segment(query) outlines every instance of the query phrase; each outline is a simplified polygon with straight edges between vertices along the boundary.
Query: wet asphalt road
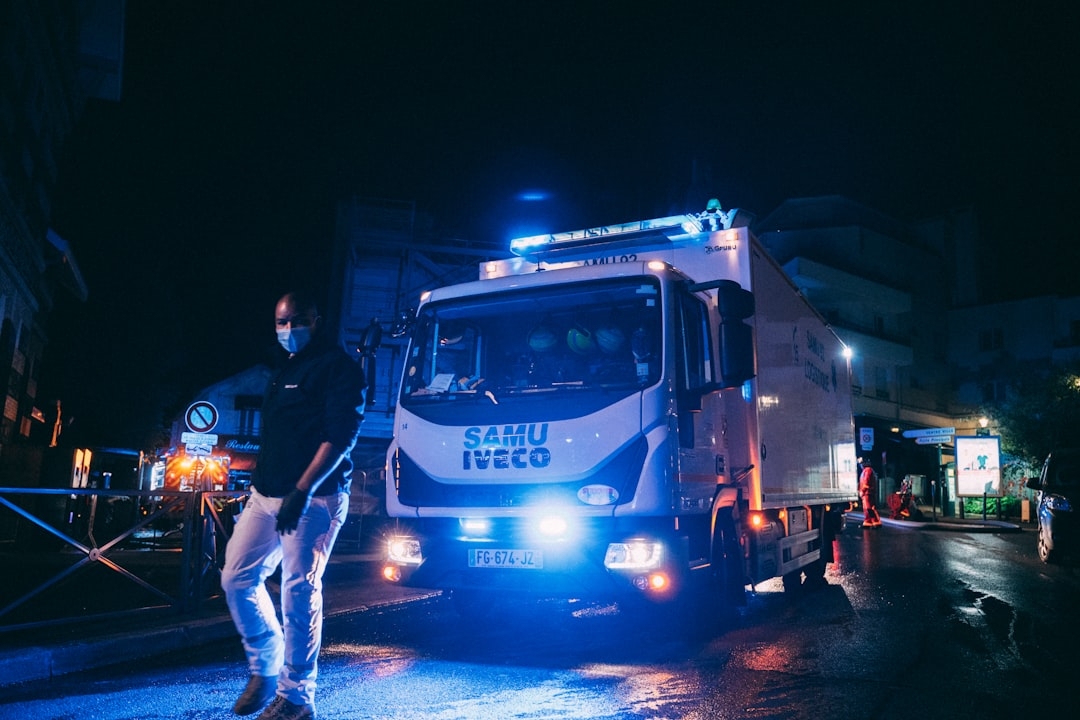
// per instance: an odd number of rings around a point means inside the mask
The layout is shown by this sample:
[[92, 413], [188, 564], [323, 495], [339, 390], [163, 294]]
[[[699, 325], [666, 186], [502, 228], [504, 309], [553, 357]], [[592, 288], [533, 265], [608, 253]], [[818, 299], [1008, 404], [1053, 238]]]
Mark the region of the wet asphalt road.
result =
[[[685, 627], [658, 626], [609, 604], [511, 602], [480, 623], [461, 620], [447, 599], [333, 620], [327, 627], [320, 674], [319, 717], [334, 718], [628, 720], [642, 718], [1011, 718], [1056, 708], [1072, 691], [1080, 624], [1080, 569], [1074, 564], [1044, 566], [1035, 555], [1033, 530], [1010, 534], [916, 531], [887, 527], [871, 531], [849, 528], [837, 544], [838, 561], [828, 570], [828, 587], [785, 594], [778, 580], [760, 585], [746, 608], [720, 624], [702, 616], [687, 618]], [[170, 718], [232, 718], [229, 708], [246, 679], [238, 644], [223, 641], [189, 654], [1, 690], [0, 719], [91, 718], [98, 720]]]

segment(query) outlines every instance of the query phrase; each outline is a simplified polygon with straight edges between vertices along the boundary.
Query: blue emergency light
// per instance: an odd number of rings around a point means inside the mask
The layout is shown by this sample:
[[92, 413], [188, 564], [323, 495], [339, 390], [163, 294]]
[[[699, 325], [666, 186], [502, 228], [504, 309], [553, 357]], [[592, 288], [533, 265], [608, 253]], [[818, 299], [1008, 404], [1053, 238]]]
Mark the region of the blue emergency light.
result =
[[638, 239], [643, 235], [654, 235], [663, 236], [669, 239], [679, 235], [700, 233], [706, 231], [702, 221], [693, 215], [685, 214], [659, 218], [557, 233], [544, 234], [512, 239], [510, 243], [511, 252], [520, 257], [603, 243], [607, 244], [624, 240]]

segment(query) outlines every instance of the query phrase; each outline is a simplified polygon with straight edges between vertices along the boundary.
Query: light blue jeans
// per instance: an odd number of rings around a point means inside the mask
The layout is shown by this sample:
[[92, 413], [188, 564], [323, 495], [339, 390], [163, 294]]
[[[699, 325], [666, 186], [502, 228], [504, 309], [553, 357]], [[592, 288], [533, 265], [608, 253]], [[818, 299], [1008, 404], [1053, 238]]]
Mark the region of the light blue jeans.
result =
[[[322, 579], [334, 542], [347, 517], [349, 496], [345, 493], [314, 497], [293, 534], [280, 534], [276, 529], [276, 517], [283, 499], [263, 496], [253, 489], [227, 544], [221, 582], [232, 618], [241, 636], [251, 675], [277, 676], [277, 693], [294, 703], [314, 706], [318, 656], [321, 645], [323, 617]], [[265, 582], [280, 563], [282, 568], [280, 601], [282, 621], [278, 620], [274, 603]]]

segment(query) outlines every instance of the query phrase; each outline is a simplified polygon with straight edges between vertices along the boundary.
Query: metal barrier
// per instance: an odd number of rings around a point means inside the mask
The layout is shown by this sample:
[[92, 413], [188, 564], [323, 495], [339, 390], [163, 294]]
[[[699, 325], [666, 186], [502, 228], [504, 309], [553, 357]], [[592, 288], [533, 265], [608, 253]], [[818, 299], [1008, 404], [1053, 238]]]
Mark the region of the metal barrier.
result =
[[149, 611], [196, 612], [202, 603], [220, 594], [219, 574], [223, 559], [225, 542], [231, 534], [233, 517], [241, 510], [248, 493], [239, 491], [145, 491], [0, 487], [0, 554], [8, 579], [0, 584], [0, 633], [58, 624], [119, 617]]

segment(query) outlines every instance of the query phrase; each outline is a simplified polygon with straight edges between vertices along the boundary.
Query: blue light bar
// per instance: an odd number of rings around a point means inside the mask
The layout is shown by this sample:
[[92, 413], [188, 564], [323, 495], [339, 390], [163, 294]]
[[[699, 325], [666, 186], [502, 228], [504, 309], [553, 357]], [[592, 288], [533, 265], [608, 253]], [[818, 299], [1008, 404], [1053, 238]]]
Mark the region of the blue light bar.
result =
[[523, 256], [580, 246], [605, 243], [642, 233], [657, 234], [670, 237], [679, 234], [699, 233], [704, 231], [702, 221], [692, 214], [679, 215], [558, 233], [538, 235], [511, 239], [510, 248], [514, 255]]

